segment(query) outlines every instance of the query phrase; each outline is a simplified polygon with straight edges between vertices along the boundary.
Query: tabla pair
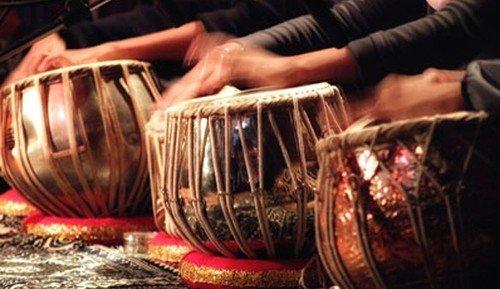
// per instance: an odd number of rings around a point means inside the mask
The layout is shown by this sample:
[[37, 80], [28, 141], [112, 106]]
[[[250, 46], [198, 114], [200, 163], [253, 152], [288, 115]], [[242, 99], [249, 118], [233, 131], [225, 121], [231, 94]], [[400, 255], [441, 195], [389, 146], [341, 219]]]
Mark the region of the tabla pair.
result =
[[[180, 236], [202, 252], [216, 252], [228, 257], [269, 258], [303, 258], [311, 255], [314, 241], [325, 271], [335, 285], [343, 289], [430, 288], [497, 288], [500, 281], [496, 273], [500, 263], [499, 229], [500, 219], [500, 186], [498, 118], [485, 112], [466, 112], [381, 124], [359, 130], [352, 129], [342, 132], [349, 123], [344, 102], [337, 89], [326, 84], [319, 84], [290, 89], [259, 92], [249, 92], [226, 98], [202, 99], [184, 103], [153, 115], [146, 130], [153, 197], [156, 201], [157, 218], [166, 231]], [[197, 262], [191, 258], [180, 268], [195, 280], [211, 280], [203, 273], [198, 273], [190, 267]]]
[[[483, 137], [483, 130], [492, 128], [492, 118], [484, 113], [467, 113], [372, 127], [358, 132], [347, 132], [319, 141], [323, 136], [340, 133], [348, 124], [344, 101], [335, 87], [323, 84], [280, 90], [244, 92], [228, 97], [210, 97], [189, 101], [154, 113], [146, 126], [147, 105], [158, 96], [153, 78], [147, 65], [137, 62], [113, 62], [59, 70], [19, 82], [2, 92], [1, 163], [7, 179], [45, 213], [58, 216], [95, 217], [140, 215], [147, 206], [146, 165], [150, 173], [154, 212], [157, 226], [172, 236], [180, 236], [199, 251], [240, 258], [306, 258], [314, 252], [315, 242], [327, 273], [340, 288], [392, 288], [396, 286], [411, 288], [441, 288], [456, 280], [468, 280], [481, 253], [494, 252], [496, 238], [493, 227], [497, 207], [498, 169], [494, 159], [482, 158], [486, 141], [495, 142], [495, 138]], [[274, 279], [267, 287], [290, 287], [289, 280], [296, 281], [298, 270], [288, 270], [286, 274], [239, 274], [226, 270], [192, 269], [195, 262], [186, 264], [184, 272], [195, 274], [191, 281], [201, 282], [224, 278], [224, 274], [238, 277], [240, 281], [235, 287], [253, 287], [258, 279]], [[482, 160], [489, 169], [482, 174], [471, 174], [469, 169]], [[318, 166], [315, 149], [318, 142], [320, 161]], [[490, 265], [496, 263], [485, 259], [483, 263]], [[316, 187], [319, 168], [320, 181]]]

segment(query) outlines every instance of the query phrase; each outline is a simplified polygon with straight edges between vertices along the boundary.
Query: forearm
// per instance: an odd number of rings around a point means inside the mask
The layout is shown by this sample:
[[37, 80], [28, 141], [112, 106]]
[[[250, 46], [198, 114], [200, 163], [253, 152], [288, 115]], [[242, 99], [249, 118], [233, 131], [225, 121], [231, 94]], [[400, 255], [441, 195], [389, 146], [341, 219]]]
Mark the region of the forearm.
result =
[[330, 47], [337, 46], [336, 44], [329, 41], [329, 39], [317, 21], [310, 15], [304, 15], [279, 24], [267, 29], [246, 36], [239, 39], [240, 42], [258, 46], [285, 55], [293, 55]]
[[197, 21], [188, 23], [179, 27], [166, 30], [142, 36], [111, 42], [104, 44], [107, 48], [108, 52], [99, 60], [128, 59], [137, 59], [150, 61], [163, 60], [181, 60], [184, 56], [192, 40], [205, 31], [202, 23]]
[[389, 30], [377, 32], [368, 37], [351, 42], [348, 47], [353, 53], [360, 67], [361, 73], [365, 82], [373, 82], [378, 80], [389, 73], [397, 73], [412, 74], [417, 73], [428, 67], [447, 68], [453, 68], [471, 59], [487, 44], [497, 37], [498, 17], [496, 13], [499, 5], [497, 0], [456, 0], [451, 2], [442, 10], [433, 14]]
[[169, 15], [167, 15], [155, 6], [147, 5], [139, 5], [138, 7], [128, 12], [115, 14], [102, 18], [95, 19], [78, 23], [60, 31], [60, 34], [67, 44], [68, 48], [73, 49], [83, 48], [95, 46], [103, 43], [113, 41], [144, 35], [176, 26]]
[[336, 83], [347, 84], [351, 84], [357, 82], [358, 78], [358, 66], [350, 51], [346, 48], [336, 49], [338, 48], [330, 48], [290, 57], [290, 62], [294, 67], [296, 84], [300, 84], [323, 81], [335, 81]]
[[282, 23], [270, 28], [249, 35], [241, 39], [244, 42], [266, 48], [284, 54], [293, 54], [322, 49], [329, 47], [344, 47], [349, 41], [363, 37], [374, 31], [390, 28], [417, 18], [425, 14], [425, 1], [417, 0], [345, 0], [333, 6], [330, 10], [331, 17], [329, 23], [323, 23], [311, 15], [302, 16]]

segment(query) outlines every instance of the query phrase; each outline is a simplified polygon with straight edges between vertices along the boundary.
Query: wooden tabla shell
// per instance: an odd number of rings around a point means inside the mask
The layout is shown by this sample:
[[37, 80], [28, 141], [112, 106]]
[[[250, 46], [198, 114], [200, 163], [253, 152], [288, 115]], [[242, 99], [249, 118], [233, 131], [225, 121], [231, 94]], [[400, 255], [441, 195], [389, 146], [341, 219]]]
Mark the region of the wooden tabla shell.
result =
[[68, 67], [33, 76], [17, 82], [1, 90], [0, 165], [6, 178], [12, 186], [21, 192], [36, 206], [49, 215], [65, 217], [82, 217], [127, 216], [141, 214], [149, 207], [149, 196], [147, 188], [147, 159], [143, 135], [150, 105], [159, 95], [155, 80], [149, 64], [130, 60], [120, 60]]
[[157, 216], [167, 232], [179, 235], [200, 251], [223, 254], [228, 257], [246, 256], [252, 258], [305, 257], [314, 249], [313, 238], [313, 208], [311, 203], [315, 189], [314, 183], [317, 165], [314, 147], [318, 139], [325, 135], [339, 132], [348, 124], [345, 103], [338, 89], [325, 83], [317, 84], [287, 89], [243, 92], [233, 96], [200, 98], [180, 103], [165, 110], [155, 112], [146, 128], [152, 192]]
[[355, 289], [406, 288], [418, 289], [437, 288], [497, 288], [499, 283], [498, 272], [499, 261], [500, 186], [498, 118], [483, 112], [462, 112], [414, 119], [375, 126], [356, 131], [350, 131], [322, 140], [317, 146], [320, 165], [318, 184], [319, 193], [316, 205], [316, 238], [319, 254], [330, 277], [339, 287]]

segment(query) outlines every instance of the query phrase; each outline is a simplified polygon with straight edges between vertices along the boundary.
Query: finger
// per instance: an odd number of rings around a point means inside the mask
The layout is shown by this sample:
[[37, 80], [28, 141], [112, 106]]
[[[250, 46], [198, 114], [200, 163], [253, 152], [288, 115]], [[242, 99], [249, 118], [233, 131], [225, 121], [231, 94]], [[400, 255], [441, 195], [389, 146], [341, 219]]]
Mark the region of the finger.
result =
[[213, 34], [204, 34], [196, 37], [189, 49], [185, 59], [185, 65], [192, 65], [201, 59], [206, 56], [217, 47], [221, 45], [231, 38], [229, 36], [221, 33], [217, 33]]
[[29, 75], [35, 74], [39, 72], [38, 67], [47, 57], [47, 54], [43, 53], [39, 54], [37, 54], [32, 57], [27, 65], [27, 66], [26, 70]]
[[210, 76], [215, 66], [213, 66], [213, 61], [207, 56], [190, 71], [183, 77], [178, 81], [168, 88], [164, 94], [165, 100], [163, 105], [171, 105], [174, 103], [199, 96], [201, 84]]
[[197, 82], [199, 82], [196, 76], [197, 73], [192, 70], [178, 81], [166, 88], [165, 92], [162, 95], [163, 105], [169, 105], [174, 102], [178, 99], [182, 99], [185, 92], [189, 97], [192, 93], [192, 90], [198, 85]]
[[365, 117], [369, 119], [373, 119], [375, 124], [376, 123], [380, 123], [389, 122], [397, 119], [404, 118], [402, 114], [389, 109], [377, 109], [379, 108], [371, 110], [369, 113], [367, 113]]
[[231, 76], [230, 69], [226, 66], [222, 65], [217, 68], [215, 72], [208, 76], [200, 85], [198, 93], [198, 96], [202, 96], [209, 95], [219, 92], [226, 84], [230, 84], [231, 80]]
[[218, 77], [213, 76], [206, 81], [202, 84], [200, 86], [198, 92], [194, 97], [198, 97], [205, 96], [217, 93], [224, 86], [226, 82], [221, 79]]
[[462, 80], [465, 75], [465, 71], [457, 70], [447, 70], [432, 68], [427, 68], [422, 74], [423, 77], [426, 78], [432, 82], [440, 83], [441, 82], [457, 82]]
[[158, 107], [163, 109], [185, 100], [193, 98], [198, 93], [199, 83], [190, 83], [186, 85], [179, 83], [177, 83], [170, 88], [165, 91], [163, 99], [159, 102]]
[[208, 35], [204, 34], [202, 35], [198, 35], [192, 43], [188, 51], [184, 64], [187, 66], [192, 66], [201, 59], [208, 55], [209, 51], [213, 49], [215, 45], [213, 44], [217, 42], [212, 39], [216, 37], [215, 35]]
[[443, 78], [443, 80], [451, 82], [457, 82], [462, 81], [465, 76], [466, 72], [465, 70], [442, 70], [444, 80]]
[[195, 38], [190, 44], [184, 60], [184, 65], [188, 67], [190, 67], [194, 65], [200, 58], [200, 51], [204, 41], [203, 40], [204, 35], [199, 35], [195, 37]]
[[42, 72], [63, 67], [69, 66], [75, 64], [65, 56], [52, 56], [54, 57], [49, 57], [45, 58], [43, 62], [40, 63], [37, 68], [38, 72]]

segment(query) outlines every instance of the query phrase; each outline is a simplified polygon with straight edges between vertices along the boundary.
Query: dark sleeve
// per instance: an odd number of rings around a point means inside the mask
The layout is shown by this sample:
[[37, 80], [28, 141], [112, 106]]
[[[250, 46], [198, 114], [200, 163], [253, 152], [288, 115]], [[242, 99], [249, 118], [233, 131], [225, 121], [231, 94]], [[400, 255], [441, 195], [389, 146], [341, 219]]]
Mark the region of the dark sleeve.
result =
[[[310, 51], [328, 47], [344, 47], [349, 41], [366, 36], [375, 31], [390, 28], [418, 18], [424, 16], [426, 12], [426, 5], [424, 0], [346, 0], [334, 5], [330, 10], [330, 20], [327, 24], [310, 15], [302, 16], [277, 25], [268, 29], [260, 31], [240, 39], [244, 42], [264, 47], [277, 52], [289, 54]], [[324, 25], [329, 25], [329, 29], [325, 29]]]
[[392, 29], [375, 33], [365, 38], [351, 42], [348, 46], [357, 61], [361, 75], [361, 79], [365, 82], [373, 82], [391, 72], [406, 73], [416, 73], [427, 67], [452, 68], [469, 60], [498, 35], [499, 20], [498, 7], [499, 0], [456, 0], [451, 2], [443, 9], [433, 14]]
[[466, 75], [462, 83], [462, 92], [467, 109], [480, 110], [485, 110], [497, 112], [500, 111], [500, 60], [496, 59], [497, 60], [491, 60], [475, 61], [468, 65]]
[[179, 22], [185, 23], [196, 20], [198, 14], [212, 11], [220, 9], [229, 9], [233, 4], [233, 0], [160, 0], [161, 5], [164, 10], [166, 10], [169, 15], [176, 16]]
[[164, 11], [155, 6], [141, 5], [128, 12], [116, 14], [96, 20], [78, 23], [59, 32], [61, 36], [65, 41], [69, 48], [80, 48], [92, 46], [109, 41], [117, 40], [146, 34], [175, 26], [177, 24], [172, 17], [164, 13]]
[[197, 18], [202, 21], [208, 32], [223, 32], [237, 36], [242, 36], [263, 29], [292, 18], [305, 14], [306, 10], [300, 0], [242, 0], [235, 1], [231, 7], [227, 9], [220, 9], [208, 12], [198, 14]]

